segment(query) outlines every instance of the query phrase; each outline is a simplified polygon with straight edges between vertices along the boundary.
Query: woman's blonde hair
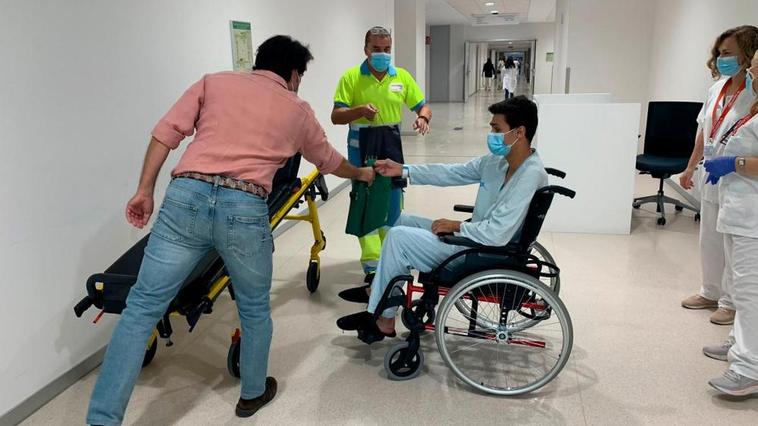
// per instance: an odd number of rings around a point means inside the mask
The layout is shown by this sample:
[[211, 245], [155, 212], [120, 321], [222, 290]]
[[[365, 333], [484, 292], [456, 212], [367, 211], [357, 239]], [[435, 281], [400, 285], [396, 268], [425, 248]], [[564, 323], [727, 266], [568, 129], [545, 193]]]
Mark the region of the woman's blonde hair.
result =
[[758, 48], [758, 27], [750, 25], [745, 25], [729, 29], [723, 32], [715, 41], [711, 51], [711, 56], [707, 63], [708, 68], [709, 68], [714, 79], [720, 78], [722, 74], [718, 71], [717, 64], [717, 60], [720, 55], [719, 49], [722, 43], [730, 37], [734, 37], [739, 49], [739, 54], [738, 59], [741, 64], [749, 64]]

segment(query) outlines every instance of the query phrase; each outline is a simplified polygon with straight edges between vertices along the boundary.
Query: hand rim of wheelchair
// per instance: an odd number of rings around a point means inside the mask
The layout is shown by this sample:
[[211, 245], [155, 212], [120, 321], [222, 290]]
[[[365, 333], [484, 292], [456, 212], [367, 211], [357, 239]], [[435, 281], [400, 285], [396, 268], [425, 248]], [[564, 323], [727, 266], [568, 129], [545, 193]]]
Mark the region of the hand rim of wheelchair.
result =
[[[539, 280], [554, 292], [557, 297], [560, 289], [560, 275], [554, 259], [544, 246], [535, 241], [529, 248], [530, 257], [527, 263], [527, 267], [534, 266], [536, 267], [535, 275], [539, 275]], [[542, 315], [535, 313], [535, 309], [521, 307], [518, 311], [524, 319], [518, 323], [519, 330], [524, 330], [534, 325], [538, 322], [548, 319], [551, 310], [548, 308], [546, 313]], [[468, 314], [468, 308], [463, 304], [456, 301], [456, 309], [464, 316]], [[546, 277], [549, 281], [549, 285], [541, 279]], [[539, 256], [533, 255], [535, 251]], [[548, 272], [542, 270], [547, 268]], [[479, 324], [486, 327], [487, 325]]]
[[560, 292], [560, 275], [552, 267], [552, 265], [556, 265], [556, 261], [546, 248], [538, 242], [536, 241], [529, 247], [529, 254], [537, 253], [537, 258], [545, 263], [544, 264], [550, 271], [551, 276], [544, 276], [550, 280], [549, 288], [554, 291], [557, 296]]
[[[528, 393], [543, 387], [555, 378], [562, 370], [568, 361], [573, 343], [573, 334], [571, 321], [567, 310], [558, 297], [543, 283], [531, 276], [520, 272], [498, 269], [494, 269], [475, 274], [465, 278], [455, 285], [441, 303], [438, 312], [437, 321], [435, 325], [435, 336], [439, 351], [443, 360], [458, 378], [474, 388], [486, 393], [504, 396], [514, 396]], [[451, 358], [445, 338], [446, 334], [446, 320], [452, 308], [460, 296], [470, 292], [473, 288], [483, 285], [492, 283], [492, 281], [520, 286], [533, 293], [539, 294], [542, 299], [547, 302], [551, 312], [549, 318], [555, 317], [559, 320], [562, 337], [562, 342], [557, 361], [541, 378], [520, 386], [489, 386], [480, 381], [476, 381], [463, 372]], [[523, 331], [526, 327], [521, 327], [514, 330], [508, 331], [517, 333]]]
[[426, 330], [425, 326], [434, 324], [436, 316], [436, 311], [433, 309], [430, 311], [424, 308], [423, 316], [418, 313], [425, 301], [422, 299], [416, 299], [411, 302], [411, 307], [403, 306], [400, 315], [402, 324], [410, 331], [414, 326], [414, 324], [418, 324], [416, 327], [419, 334], [425, 334]]

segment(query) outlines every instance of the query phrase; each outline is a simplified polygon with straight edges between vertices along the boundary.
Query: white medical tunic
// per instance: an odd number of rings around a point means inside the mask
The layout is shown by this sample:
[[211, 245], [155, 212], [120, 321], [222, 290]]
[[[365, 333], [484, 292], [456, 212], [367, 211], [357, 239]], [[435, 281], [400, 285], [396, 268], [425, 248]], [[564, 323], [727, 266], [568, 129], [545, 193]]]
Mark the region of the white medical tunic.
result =
[[[713, 113], [716, 108], [716, 120], [730, 100], [726, 96], [719, 102], [719, 96], [729, 79], [725, 78], [715, 83], [708, 89], [707, 98], [698, 117], [698, 121], [704, 131], [704, 156], [706, 160], [723, 155], [724, 149], [728, 145], [721, 142], [723, 137], [739, 119], [745, 116], [749, 111], [754, 99], [749, 90], [742, 90], [737, 99], [713, 138], [709, 137], [714, 126]], [[700, 175], [703, 200], [713, 203], [719, 203], [718, 186], [705, 183], [708, 174], [703, 171]]]
[[[758, 177], [743, 176], [735, 172], [722, 177], [719, 182], [719, 200], [720, 208], [717, 225], [718, 232], [753, 238], [758, 238]], [[723, 151], [723, 156], [738, 156], [743, 157], [758, 156], [758, 115], [740, 128], [730, 140]]]

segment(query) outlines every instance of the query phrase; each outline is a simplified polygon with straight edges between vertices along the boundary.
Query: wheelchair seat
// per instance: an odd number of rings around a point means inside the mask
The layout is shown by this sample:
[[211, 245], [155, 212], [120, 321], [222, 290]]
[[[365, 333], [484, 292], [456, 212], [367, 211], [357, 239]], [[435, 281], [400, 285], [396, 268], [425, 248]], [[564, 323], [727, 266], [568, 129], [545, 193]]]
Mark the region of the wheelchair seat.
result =
[[[502, 247], [493, 247], [485, 246], [463, 237], [448, 235], [439, 238], [444, 242], [449, 244], [463, 246], [468, 248], [449, 258], [432, 271], [419, 274], [419, 283], [432, 283], [440, 287], [450, 288], [467, 276], [480, 272], [493, 269], [504, 269], [513, 270], [539, 277], [542, 267], [542, 261], [536, 261], [530, 254], [530, 249], [536, 241], [553, 198], [556, 193], [570, 197], [574, 197], [574, 192], [559, 186], [546, 186], [536, 191], [530, 203], [525, 220], [516, 238]], [[555, 265], [546, 265], [550, 269], [556, 269]]]

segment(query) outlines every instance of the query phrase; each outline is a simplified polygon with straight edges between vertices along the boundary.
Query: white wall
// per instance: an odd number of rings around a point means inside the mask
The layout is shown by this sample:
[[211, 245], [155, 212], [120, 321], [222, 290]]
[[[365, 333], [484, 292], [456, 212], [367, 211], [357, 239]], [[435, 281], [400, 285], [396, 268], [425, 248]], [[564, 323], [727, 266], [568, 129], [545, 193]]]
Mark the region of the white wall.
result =
[[450, 89], [449, 96], [449, 102], [464, 102], [464, 72], [465, 50], [464, 25], [450, 25], [450, 70], [449, 77], [450, 81], [449, 86]]
[[[393, 49], [395, 64], [406, 69], [411, 74], [422, 89], [426, 86], [426, 72], [425, 23], [426, 19], [425, 12], [425, 0], [395, 0], [394, 15]], [[413, 125], [416, 113], [404, 108], [401, 128], [403, 132], [414, 134]]]
[[[430, 65], [431, 63], [431, 45], [427, 45], [425, 44], [425, 57], [424, 62], [425, 74], [424, 85], [422, 88], [428, 100], [430, 95], [430, 91], [431, 69]], [[430, 26], [425, 24], [425, 36], [430, 36]]]
[[[105, 2], [81, 0], [57, 2], [13, 0], [4, 2], [0, 20], [0, 54], [6, 66], [0, 67], [1, 191], [4, 206], [0, 226], [0, 270], [4, 271], [0, 289], [7, 297], [0, 310], [0, 334], [4, 348], [0, 353], [0, 416], [102, 347], [107, 341], [114, 318], [104, 318], [98, 326], [91, 325], [92, 311], [83, 319], [76, 319], [71, 308], [84, 294], [84, 282], [89, 274], [102, 271], [143, 234], [130, 228], [123, 218], [124, 205], [135, 189], [142, 160], [152, 126], [189, 85], [206, 73], [231, 68], [229, 19], [252, 21], [254, 48], [269, 36], [279, 33], [290, 34], [310, 45], [315, 58], [302, 82], [301, 96], [310, 101], [334, 145], [344, 152], [346, 129], [328, 124], [334, 88], [342, 71], [362, 60], [363, 35], [371, 25], [393, 26], [393, 1], [335, 0], [324, 2], [289, 0], [285, 6], [276, 0], [215, 2], [206, 0]], [[165, 186], [170, 167], [180, 156], [175, 152], [161, 175], [160, 188]]]
[[570, 93], [611, 92], [617, 102], [645, 102], [647, 98], [649, 78], [648, 71], [650, 62], [653, 27], [653, 0], [639, 0], [631, 2], [627, 0], [605, 0], [601, 2], [593, 0], [569, 0], [570, 23], [568, 27], [568, 49], [567, 64], [571, 68], [570, 79]]
[[554, 23], [527, 23], [511, 26], [466, 26], [464, 30], [465, 41], [511, 40], [537, 40], [535, 70], [535, 94], [543, 94], [550, 93], [553, 64], [546, 61], [546, 54], [554, 50], [555, 27]]
[[567, 59], [568, 51], [568, 31], [569, 25], [568, 0], [556, 0], [556, 17], [554, 33], [554, 59], [552, 77], [552, 83], [550, 93], [560, 94], [565, 92]]
[[706, 88], [712, 84], [710, 73], [705, 64], [710, 55], [710, 49], [717, 36], [728, 28], [747, 24], [758, 25], [758, 2], [754, 0], [731, 0], [727, 2], [717, 2], [706, 0], [668, 0], [655, 2], [655, 15], [649, 79], [650, 83], [649, 96], [651, 100], [704, 100]]

